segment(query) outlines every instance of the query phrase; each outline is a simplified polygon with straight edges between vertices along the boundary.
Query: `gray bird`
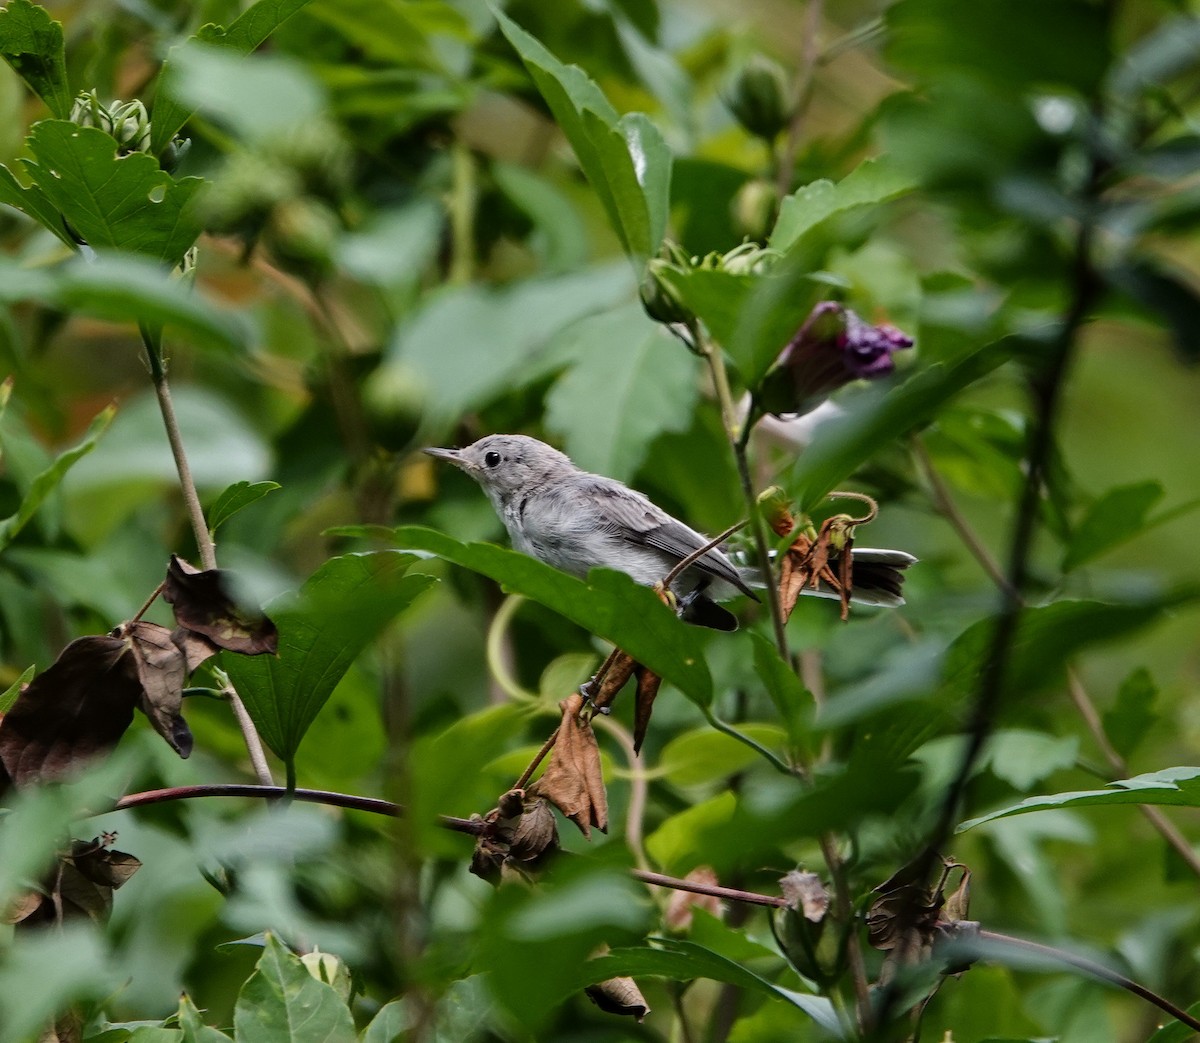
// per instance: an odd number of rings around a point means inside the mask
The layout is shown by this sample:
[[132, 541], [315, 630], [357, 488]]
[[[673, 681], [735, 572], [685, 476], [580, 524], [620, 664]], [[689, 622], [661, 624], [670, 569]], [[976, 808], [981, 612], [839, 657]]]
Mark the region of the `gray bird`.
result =
[[[514, 548], [574, 576], [584, 578], [592, 567], [604, 567], [627, 573], [637, 582], [648, 586], [661, 582], [676, 564], [708, 543], [709, 539], [667, 514], [642, 494], [613, 479], [579, 470], [565, 454], [534, 438], [521, 435], [489, 435], [462, 449], [426, 448], [425, 453], [451, 462], [479, 482], [506, 528]], [[758, 600], [746, 579], [754, 570], [740, 570], [720, 550], [710, 549], [671, 583], [683, 620], [725, 631], [736, 630], [736, 617], [715, 602], [740, 592]], [[888, 606], [902, 604], [900, 571], [917, 560], [904, 552], [854, 549], [854, 601]], [[832, 590], [813, 590], [806, 593], [836, 597]]]

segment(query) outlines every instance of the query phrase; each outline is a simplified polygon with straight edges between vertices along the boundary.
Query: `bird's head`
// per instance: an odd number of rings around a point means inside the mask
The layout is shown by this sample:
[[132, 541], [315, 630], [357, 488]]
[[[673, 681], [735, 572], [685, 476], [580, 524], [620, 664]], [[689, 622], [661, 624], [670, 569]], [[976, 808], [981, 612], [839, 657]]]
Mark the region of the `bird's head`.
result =
[[516, 495], [538, 489], [547, 481], [573, 472], [575, 468], [568, 457], [552, 447], [532, 437], [521, 435], [489, 435], [462, 449], [427, 447], [424, 452], [437, 458], [447, 460], [473, 477], [496, 503], [504, 503]]

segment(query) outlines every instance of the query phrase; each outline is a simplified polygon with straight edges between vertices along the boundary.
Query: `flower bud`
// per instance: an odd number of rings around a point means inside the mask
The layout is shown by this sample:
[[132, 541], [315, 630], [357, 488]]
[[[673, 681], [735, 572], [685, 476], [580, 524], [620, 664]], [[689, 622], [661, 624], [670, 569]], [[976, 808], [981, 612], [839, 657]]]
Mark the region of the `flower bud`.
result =
[[770, 232], [778, 202], [778, 193], [773, 183], [766, 179], [758, 178], [747, 181], [737, 192], [731, 205], [735, 226], [740, 234], [752, 240], [765, 240]]
[[777, 63], [760, 55], [754, 55], [735, 75], [725, 99], [726, 103], [737, 120], [750, 133], [770, 142], [787, 126], [792, 116], [793, 106], [788, 100], [788, 84], [785, 72]]
[[662, 277], [662, 273], [675, 267], [670, 262], [662, 258], [653, 258], [647, 263], [639, 288], [644, 309], [649, 317], [657, 322], [669, 325], [679, 323], [690, 323], [694, 318], [692, 313], [681, 301], [675, 291]]
[[349, 969], [339, 957], [329, 953], [323, 953], [317, 948], [311, 952], [303, 955], [299, 959], [313, 978], [331, 986], [344, 1001], [349, 1001], [352, 989], [352, 982]]
[[75, 100], [70, 115], [70, 120], [80, 126], [98, 128], [116, 139], [119, 155], [125, 155], [135, 152], [148, 152], [150, 147], [151, 129], [150, 119], [143, 103], [138, 100], [126, 102], [114, 101], [107, 107], [99, 102], [96, 91], [80, 93]]

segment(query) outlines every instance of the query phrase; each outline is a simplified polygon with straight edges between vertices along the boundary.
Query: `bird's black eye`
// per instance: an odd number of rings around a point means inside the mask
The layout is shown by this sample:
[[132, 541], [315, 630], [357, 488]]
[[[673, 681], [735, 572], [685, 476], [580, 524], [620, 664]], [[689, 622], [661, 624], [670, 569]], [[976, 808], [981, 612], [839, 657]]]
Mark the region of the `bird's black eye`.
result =
[[501, 462], [501, 455], [495, 451], [488, 451], [484, 457], [484, 462], [487, 467], [492, 468], [496, 467]]

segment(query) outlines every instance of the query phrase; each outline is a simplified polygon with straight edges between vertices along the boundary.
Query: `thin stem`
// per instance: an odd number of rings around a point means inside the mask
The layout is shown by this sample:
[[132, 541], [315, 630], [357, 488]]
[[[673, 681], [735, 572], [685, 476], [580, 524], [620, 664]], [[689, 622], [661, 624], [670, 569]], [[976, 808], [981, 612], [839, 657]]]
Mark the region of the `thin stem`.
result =
[[216, 568], [215, 546], [207, 525], [185, 451], [177, 418], [174, 409], [161, 350], [161, 332], [142, 325], [139, 327], [164, 425], [176, 467], [182, 494], [189, 517], [203, 568], [210, 571]]
[[140, 620], [157, 599], [163, 590], [166, 583], [160, 583], [145, 601], [129, 622], [136, 622]]
[[790, 766], [773, 752], [735, 727], [717, 717], [711, 709], [706, 707], [703, 711], [707, 721], [712, 727], [749, 747], [769, 762], [778, 772], [792, 777], [796, 774]]
[[[1002, 592], [1008, 593], [1008, 582], [999, 566], [959, 508], [951, 492], [934, 467], [925, 445], [918, 437], [912, 440], [913, 456], [929, 489], [934, 509], [945, 518], [985, 572]], [[1101, 717], [1075, 670], [1067, 668], [1068, 694], [1113, 773], [1104, 778], [1128, 778], [1130, 773], [1127, 762], [1108, 740]], [[1196, 875], [1200, 877], [1200, 858], [1191, 844], [1160, 808], [1147, 805], [1138, 805], [1140, 812]]]
[[464, 285], [472, 280], [475, 268], [475, 223], [478, 198], [478, 189], [474, 159], [468, 145], [456, 138], [451, 148], [452, 164], [452, 184], [448, 205], [451, 233], [452, 253], [448, 280], [451, 284]]
[[783, 897], [767, 895], [690, 880], [675, 878], [660, 873], [639, 869], [634, 869], [629, 872], [635, 879], [651, 885], [667, 887], [672, 889], [756, 905], [779, 908], [786, 907], [787, 901]]
[[487, 667], [494, 682], [503, 693], [515, 702], [529, 703], [538, 701], [538, 696], [522, 687], [510, 668], [509, 660], [508, 637], [509, 628], [516, 613], [525, 600], [521, 595], [509, 595], [503, 600], [493, 616], [487, 633], [485, 649]]
[[[203, 569], [209, 571], [217, 569], [215, 545], [203, 513], [197, 489], [189, 465], [171, 395], [161, 348], [161, 331], [139, 323], [140, 331], [166, 433], [175, 463], [181, 491], [189, 517]], [[273, 782], [256, 728], [235, 690], [229, 685], [227, 693], [257, 775], [266, 785]]]
[[558, 729], [556, 728], [547, 739], [522, 774], [516, 781], [511, 788], [517, 790], [525, 788], [533, 774], [542, 761], [555, 745], [558, 737]]
[[645, 812], [648, 800], [648, 776], [634, 747], [632, 736], [624, 726], [610, 717], [601, 715], [594, 719], [595, 724], [612, 736], [620, 745], [629, 765], [629, 779], [630, 791], [626, 816], [625, 842], [634, 855], [636, 865], [644, 871], [649, 864], [643, 844]]
[[1200, 1020], [1148, 988], [1101, 964], [1069, 952], [1039, 943], [987, 930], [980, 930], [979, 935], [980, 940], [1010, 947], [1035, 954], [1076, 968], [1099, 979], [1118, 986], [1151, 1003], [1192, 1029], [1200, 1031]]
[[948, 487], [936, 470], [924, 442], [918, 437], [914, 437], [911, 444], [914, 458], [923, 479], [929, 487], [930, 497], [935, 510], [943, 516], [984, 571], [1002, 593], [1010, 594], [1008, 580], [1000, 566], [957, 506]]
[[849, 894], [849, 884], [846, 876], [845, 865], [836, 847], [836, 841], [832, 834], [826, 832], [820, 838], [822, 854], [830, 873], [833, 896], [839, 919], [850, 933], [847, 942], [848, 964], [855, 996], [855, 1004], [859, 1029], [864, 1030], [870, 1025], [872, 1013], [868, 975], [860, 941], [854, 928], [854, 914]]
[[[243, 736], [252, 768], [260, 783], [265, 786], [274, 786], [274, 779], [268, 763], [263, 745], [248, 711], [232, 684], [225, 686], [222, 692], [223, 697], [229, 702]], [[290, 788], [294, 789], [294, 778]]]
[[[1130, 773], [1128, 764], [1124, 758], [1112, 745], [1105, 732], [1102, 719], [1074, 669], [1068, 667], [1067, 678], [1068, 691], [1072, 701], [1116, 778], [1128, 778]], [[1196, 875], [1200, 877], [1200, 859], [1191, 844], [1160, 808], [1148, 805], [1137, 805], [1142, 814]]]
[[820, 58], [818, 47], [818, 36], [823, 14], [823, 0], [809, 0], [802, 29], [802, 41], [800, 61], [800, 72], [795, 90], [794, 109], [777, 165], [776, 188], [780, 200], [790, 193], [799, 145], [812, 97], [815, 80], [815, 74]]

